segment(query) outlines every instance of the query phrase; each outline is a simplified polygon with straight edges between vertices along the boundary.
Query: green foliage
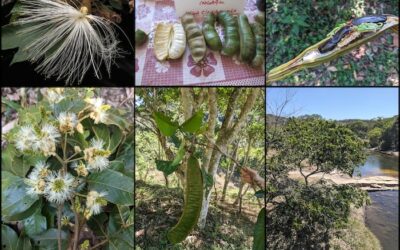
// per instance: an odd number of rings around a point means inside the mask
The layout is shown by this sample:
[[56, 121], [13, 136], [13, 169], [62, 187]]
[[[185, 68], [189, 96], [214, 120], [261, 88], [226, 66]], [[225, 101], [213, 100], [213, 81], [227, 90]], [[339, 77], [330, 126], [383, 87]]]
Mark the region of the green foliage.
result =
[[162, 113], [158, 112], [154, 112], [153, 117], [161, 133], [166, 136], [172, 136], [178, 128], [178, 124], [176, 122], [172, 122], [171, 119]]
[[280, 192], [285, 198], [285, 202], [279, 202], [271, 212], [267, 214], [267, 222], [266, 229], [268, 233], [267, 242], [268, 246], [272, 248], [285, 249], [289, 246], [301, 249], [306, 248], [318, 249], [328, 242], [331, 236], [330, 233], [332, 229], [339, 228], [346, 224], [350, 212], [351, 204], [358, 208], [370, 200], [366, 192], [351, 186], [343, 185], [328, 185], [322, 182], [316, 184], [311, 187], [305, 185], [298, 182], [291, 182], [290, 187]]
[[194, 115], [186, 121], [180, 126], [181, 130], [185, 132], [194, 133], [198, 131], [201, 128], [204, 115], [204, 114], [201, 110], [197, 112]]
[[[125, 209], [133, 205], [133, 134], [131, 130], [132, 125], [127, 120], [127, 110], [114, 108], [104, 103], [102, 99], [96, 98], [93, 89], [76, 89], [72, 88], [60, 89], [45, 89], [33, 105], [22, 105], [3, 99], [2, 102], [18, 112], [18, 123], [4, 137], [6, 146], [2, 152], [2, 220], [5, 224], [16, 220], [20, 226], [17, 233], [21, 236], [17, 241], [18, 247], [9, 249], [58, 249], [57, 207], [61, 208], [61, 217], [66, 224], [77, 223], [82, 227], [84, 217], [90, 221], [94, 215], [105, 217], [105, 221], [112, 221], [111, 217], [101, 209], [107, 205], [111, 208], [118, 206]], [[109, 232], [107, 228], [101, 228], [111, 239], [104, 247], [111, 248], [114, 239], [121, 242], [118, 237], [122, 235], [126, 238], [128, 233], [133, 233], [133, 226], [127, 220], [123, 223], [126, 233]], [[61, 244], [65, 250], [74, 238], [70, 230], [61, 230]], [[11, 234], [6, 225], [2, 225], [2, 233]], [[126, 249], [126, 246], [118, 243], [120, 247]], [[76, 222], [75, 215], [81, 219]], [[62, 191], [66, 195], [59, 195]], [[132, 215], [129, 220], [134, 220]]]
[[290, 118], [283, 129], [283, 135], [280, 148], [281, 152], [279, 156], [280, 160], [285, 163], [298, 168], [303, 161], [307, 160], [308, 164], [312, 166], [316, 166], [318, 172], [323, 172], [328, 173], [335, 169], [351, 175], [356, 167], [366, 159], [366, 155], [364, 151], [364, 143], [350, 130], [343, 125], [339, 125], [335, 122], [318, 119], [300, 119]]

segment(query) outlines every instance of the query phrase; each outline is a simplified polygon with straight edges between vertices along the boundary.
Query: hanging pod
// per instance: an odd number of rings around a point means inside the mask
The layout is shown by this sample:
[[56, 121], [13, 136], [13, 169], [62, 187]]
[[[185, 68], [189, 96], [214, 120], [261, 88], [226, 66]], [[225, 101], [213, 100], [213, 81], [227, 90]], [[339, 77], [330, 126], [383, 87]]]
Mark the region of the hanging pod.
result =
[[218, 34], [215, 28], [215, 24], [216, 18], [214, 14], [210, 13], [204, 17], [203, 28], [203, 34], [207, 44], [210, 48], [211, 49], [216, 51], [220, 51], [222, 47], [222, 43]]
[[177, 224], [168, 232], [167, 237], [170, 242], [174, 244], [180, 243], [182, 241], [188, 236], [195, 226], [199, 218], [200, 213], [202, 205], [203, 191], [203, 180], [201, 170], [198, 161], [195, 157], [191, 155], [188, 160], [186, 174], [186, 179], [185, 202], [183, 212]]
[[162, 61], [168, 59], [176, 59], [180, 58], [183, 54], [185, 50], [186, 46], [186, 38], [184, 30], [182, 25], [178, 23], [173, 24], [169, 24], [159, 23], [156, 28], [154, 40], [154, 52], [157, 60]]
[[185, 15], [181, 17], [181, 21], [185, 31], [188, 42], [189, 48], [193, 59], [196, 63], [200, 61], [205, 57], [206, 53], [206, 43], [203, 35], [201, 30], [195, 21], [193, 15], [188, 13], [185, 14]]

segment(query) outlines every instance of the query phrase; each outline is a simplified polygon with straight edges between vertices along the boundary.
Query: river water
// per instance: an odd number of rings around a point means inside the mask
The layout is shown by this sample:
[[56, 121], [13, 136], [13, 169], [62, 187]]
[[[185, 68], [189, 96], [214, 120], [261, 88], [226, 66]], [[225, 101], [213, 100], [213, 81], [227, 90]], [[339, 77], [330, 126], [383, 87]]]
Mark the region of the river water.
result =
[[[398, 235], [399, 227], [399, 191], [378, 191], [376, 192], [368, 192], [371, 198], [372, 204], [366, 208], [366, 225], [376, 236], [379, 239], [384, 250], [395, 250], [399, 249], [399, 239]], [[376, 176], [378, 175], [398, 177], [399, 175], [399, 166], [398, 157], [390, 156], [375, 152], [371, 152], [369, 155], [365, 164], [359, 167], [355, 174], [358, 172], [363, 176]]]
[[381, 243], [383, 250], [399, 250], [399, 236], [398, 238], [399, 224], [398, 222], [399, 218], [399, 191], [378, 191], [376, 192], [369, 192], [372, 202], [372, 204], [366, 208], [366, 224], [369, 229], [374, 233]]
[[387, 176], [398, 177], [399, 172], [399, 161], [398, 163], [399, 158], [395, 156], [391, 156], [383, 154], [376, 152], [370, 152], [365, 163], [361, 166], [356, 169], [355, 174], [356, 176], [359, 172], [363, 176], [375, 176], [380, 175]]

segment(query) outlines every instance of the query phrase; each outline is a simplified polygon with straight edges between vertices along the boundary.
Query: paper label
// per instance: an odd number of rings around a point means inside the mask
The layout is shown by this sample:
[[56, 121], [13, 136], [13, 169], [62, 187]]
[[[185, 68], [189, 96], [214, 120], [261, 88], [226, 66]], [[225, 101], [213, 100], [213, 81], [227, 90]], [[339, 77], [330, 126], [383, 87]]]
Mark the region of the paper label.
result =
[[175, 0], [175, 5], [177, 17], [182, 17], [185, 13], [189, 12], [196, 16], [203, 16], [208, 13], [212, 12], [223, 11], [228, 11], [234, 14], [242, 14], [244, 11], [246, 0]]

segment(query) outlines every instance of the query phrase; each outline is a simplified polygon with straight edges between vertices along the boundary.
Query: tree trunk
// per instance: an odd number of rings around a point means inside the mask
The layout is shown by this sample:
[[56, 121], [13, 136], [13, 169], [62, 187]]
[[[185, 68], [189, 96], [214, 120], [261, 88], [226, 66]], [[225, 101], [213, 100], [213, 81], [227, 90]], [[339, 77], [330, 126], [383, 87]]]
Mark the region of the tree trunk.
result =
[[[221, 201], [224, 202], [225, 200], [226, 193], [227, 189], [227, 187], [234, 172], [236, 168], [236, 165], [234, 161], [232, 159], [228, 168], [227, 173], [226, 172], [224, 183], [223, 190], [221, 198]], [[239, 147], [239, 141], [238, 141], [232, 155], [232, 157], [236, 159], [237, 151]]]
[[[232, 121], [234, 116], [234, 112], [239, 95], [238, 89], [235, 89], [228, 103], [224, 121], [221, 127], [218, 138], [216, 143], [223, 152], [226, 152], [227, 146], [234, 140], [238, 133], [242, 128], [245, 122], [248, 115], [255, 103], [260, 93], [259, 89], [253, 88], [247, 93], [246, 101], [242, 107], [240, 113], [237, 118], [236, 123], [232, 124]], [[204, 229], [206, 222], [206, 217], [207, 217], [210, 199], [211, 198], [212, 188], [208, 192], [204, 192], [202, 207], [199, 218], [198, 225], [200, 229]], [[216, 174], [221, 156], [221, 152], [214, 147], [213, 150], [207, 171], [214, 179], [215, 174]]]

